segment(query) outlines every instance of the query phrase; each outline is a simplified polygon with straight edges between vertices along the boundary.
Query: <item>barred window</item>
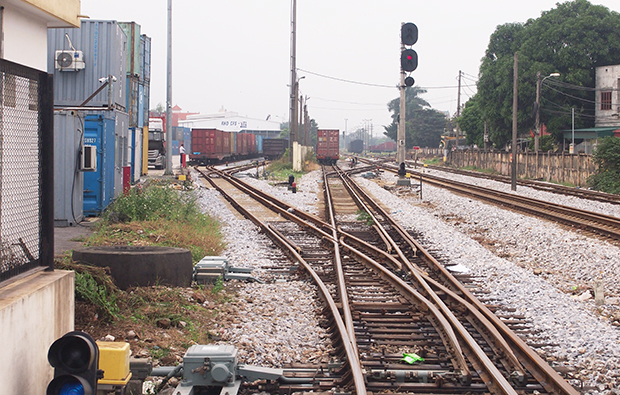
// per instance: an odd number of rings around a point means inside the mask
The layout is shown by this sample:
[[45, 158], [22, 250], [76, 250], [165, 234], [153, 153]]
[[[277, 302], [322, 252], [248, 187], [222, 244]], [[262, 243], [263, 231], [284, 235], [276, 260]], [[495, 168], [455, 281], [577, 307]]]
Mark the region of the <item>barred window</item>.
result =
[[612, 108], [612, 92], [610, 91], [604, 91], [606, 92], [601, 92], [601, 110], [611, 110]]

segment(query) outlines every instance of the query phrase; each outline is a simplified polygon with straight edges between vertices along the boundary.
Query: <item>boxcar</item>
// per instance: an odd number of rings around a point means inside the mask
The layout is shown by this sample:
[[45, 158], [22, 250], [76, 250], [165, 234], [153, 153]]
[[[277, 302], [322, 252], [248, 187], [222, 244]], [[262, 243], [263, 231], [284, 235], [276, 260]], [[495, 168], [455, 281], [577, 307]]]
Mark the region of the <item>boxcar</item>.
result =
[[270, 139], [263, 139], [262, 144], [263, 155], [266, 159], [271, 160], [280, 158], [284, 153], [289, 146], [289, 140], [281, 138], [272, 138]]
[[358, 140], [354, 140], [349, 143], [349, 150], [350, 152], [359, 154], [363, 152], [364, 143], [363, 140], [359, 139]]
[[324, 164], [335, 164], [339, 158], [339, 130], [333, 130], [319, 129], [317, 132], [317, 139], [316, 156], [319, 163]]
[[191, 150], [189, 155], [189, 159], [203, 164], [211, 164], [222, 160], [231, 156], [230, 133], [214, 129], [192, 129]]

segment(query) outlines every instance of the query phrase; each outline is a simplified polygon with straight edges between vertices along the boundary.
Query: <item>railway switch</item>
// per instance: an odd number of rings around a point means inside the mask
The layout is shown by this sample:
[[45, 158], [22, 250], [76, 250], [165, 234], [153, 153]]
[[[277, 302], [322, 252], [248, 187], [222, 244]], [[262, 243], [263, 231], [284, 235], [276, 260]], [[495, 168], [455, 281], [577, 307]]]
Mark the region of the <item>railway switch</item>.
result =
[[243, 381], [269, 380], [276, 381], [283, 377], [283, 370], [238, 364], [237, 349], [230, 345], [194, 345], [187, 350], [183, 360], [183, 379], [174, 392], [179, 395], [193, 395], [195, 387], [222, 387], [222, 393], [233, 395], [237, 393]]
[[253, 281], [262, 283], [262, 281], [252, 276], [251, 275], [252, 268], [242, 268], [230, 266], [227, 258], [220, 256], [206, 256], [195, 265], [193, 276], [195, 282], [204, 283], [215, 282], [216, 279], [221, 277], [224, 280], [236, 280]]

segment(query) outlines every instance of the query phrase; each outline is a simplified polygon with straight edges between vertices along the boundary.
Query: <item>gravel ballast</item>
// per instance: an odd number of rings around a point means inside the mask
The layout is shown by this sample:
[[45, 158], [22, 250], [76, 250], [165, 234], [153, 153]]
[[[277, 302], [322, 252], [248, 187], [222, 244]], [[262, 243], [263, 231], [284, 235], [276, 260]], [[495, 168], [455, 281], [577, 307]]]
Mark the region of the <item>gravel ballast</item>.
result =
[[[448, 266], [457, 265], [467, 270], [477, 286], [493, 304], [506, 307], [506, 315], [516, 314], [525, 316], [533, 331], [524, 339], [554, 366], [564, 366], [594, 394], [613, 394], [620, 385], [620, 343], [618, 298], [620, 294], [620, 249], [612, 244], [549, 222], [516, 213], [427, 185], [423, 186], [423, 201], [411, 194], [398, 195], [384, 189], [374, 181], [356, 177], [357, 181], [383, 203], [403, 226], [420, 235], [422, 244]], [[236, 320], [232, 328], [221, 327], [222, 339], [238, 346], [244, 363], [256, 363], [277, 366], [293, 361], [322, 360], [331, 347], [325, 333], [319, 330], [320, 305], [314, 287], [288, 280], [286, 286], [270, 284], [253, 284], [239, 287], [238, 312], [247, 318]], [[264, 270], [278, 254], [249, 221], [236, 219], [215, 191], [202, 189], [201, 201], [206, 211], [217, 216], [225, 225], [224, 232], [229, 245], [225, 253], [232, 265], [256, 268], [255, 276], [267, 275]], [[320, 187], [321, 173], [315, 170], [298, 181], [298, 192], [293, 194], [285, 188], [275, 187], [264, 181], [252, 180], [261, 189], [298, 208], [316, 214], [317, 191]], [[516, 193], [558, 203], [620, 216], [620, 207], [519, 187]], [[496, 189], [509, 190], [509, 185], [481, 179], [441, 173], [443, 177], [457, 179]], [[605, 305], [597, 306], [593, 296], [596, 285], [605, 291]], [[390, 174], [383, 174], [384, 182], [394, 184], [395, 178]], [[257, 302], [264, 306], [273, 306], [272, 310], [256, 309]], [[275, 317], [284, 324], [274, 326]]]

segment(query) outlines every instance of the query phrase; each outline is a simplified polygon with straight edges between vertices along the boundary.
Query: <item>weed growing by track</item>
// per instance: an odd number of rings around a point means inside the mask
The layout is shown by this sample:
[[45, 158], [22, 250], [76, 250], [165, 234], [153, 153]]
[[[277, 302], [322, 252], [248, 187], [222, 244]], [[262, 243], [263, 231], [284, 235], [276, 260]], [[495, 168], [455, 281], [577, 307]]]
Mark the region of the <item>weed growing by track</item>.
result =
[[133, 189], [129, 194], [117, 198], [103, 214], [96, 231], [86, 245], [147, 245], [185, 248], [191, 251], [195, 263], [207, 255], [218, 255], [223, 250], [224, 246], [220, 232], [221, 227], [218, 221], [202, 213], [196, 199], [195, 195], [183, 187], [175, 188], [175, 184], [153, 184], [143, 189]]
[[[192, 344], [207, 344], [217, 337], [214, 329], [222, 318], [222, 311], [233, 298], [232, 294], [226, 290], [221, 282], [211, 286], [196, 286], [192, 288], [179, 288], [160, 286], [132, 288], [126, 291], [118, 289], [105, 269], [73, 262], [68, 255], [56, 260], [56, 268], [75, 271], [75, 328], [89, 333], [97, 339], [110, 335], [121, 341], [129, 341], [133, 354], [144, 357], [150, 356], [164, 364], [177, 364], [179, 356]], [[221, 227], [218, 221], [202, 213], [195, 197], [186, 184], [155, 182], [149, 186], [132, 192], [115, 200], [98, 221], [95, 233], [86, 241], [85, 245], [122, 245], [163, 246], [188, 248], [196, 262], [206, 255], [219, 255], [225, 247], [220, 231]]]

